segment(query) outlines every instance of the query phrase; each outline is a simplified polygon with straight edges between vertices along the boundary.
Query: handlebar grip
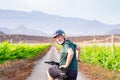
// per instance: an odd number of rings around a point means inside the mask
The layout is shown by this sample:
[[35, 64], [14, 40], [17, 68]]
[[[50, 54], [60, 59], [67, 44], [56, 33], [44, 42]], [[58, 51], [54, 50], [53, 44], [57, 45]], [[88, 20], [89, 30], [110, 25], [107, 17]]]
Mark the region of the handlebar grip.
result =
[[51, 63], [49, 62], [44, 62], [47, 63]]
[[52, 65], [59, 65], [59, 63], [54, 61], [45, 61], [45, 63]]

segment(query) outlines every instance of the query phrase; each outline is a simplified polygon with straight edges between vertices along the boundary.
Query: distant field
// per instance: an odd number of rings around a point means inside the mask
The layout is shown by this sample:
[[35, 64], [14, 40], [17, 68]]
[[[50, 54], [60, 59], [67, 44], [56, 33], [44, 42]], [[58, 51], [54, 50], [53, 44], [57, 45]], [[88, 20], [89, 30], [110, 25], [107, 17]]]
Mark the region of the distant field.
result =
[[[0, 42], [7, 41], [9, 41], [15, 43], [21, 42], [28, 43], [53, 43], [54, 42], [53, 38], [49, 37], [41, 36], [32, 36], [28, 35], [30, 36], [26, 35], [14, 34], [16, 35], [0, 35]], [[95, 35], [91, 36], [82, 36], [76, 37], [72, 36], [74, 37], [68, 37], [68, 36], [66, 37], [74, 42], [78, 42], [77, 43], [79, 42], [84, 43], [84, 41], [91, 43], [94, 43], [94, 39], [95, 40], [98, 42], [103, 43], [107, 43], [105, 42], [111, 43], [111, 41], [112, 35]], [[115, 35], [113, 36], [114, 42], [120, 42], [120, 35]]]

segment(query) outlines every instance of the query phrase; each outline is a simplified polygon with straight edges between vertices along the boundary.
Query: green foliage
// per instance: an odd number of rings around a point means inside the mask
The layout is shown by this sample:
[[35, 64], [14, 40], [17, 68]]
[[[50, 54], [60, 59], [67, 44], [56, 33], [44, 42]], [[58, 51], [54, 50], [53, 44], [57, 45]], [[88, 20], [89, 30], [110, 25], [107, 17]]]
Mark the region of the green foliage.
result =
[[120, 46], [114, 46], [116, 45], [113, 46], [114, 52], [113, 54], [112, 51], [111, 46], [105, 47], [107, 46], [100, 46], [94, 45], [92, 46], [88, 46], [82, 47], [81, 56], [80, 54], [80, 59], [85, 62], [97, 65], [99, 65], [109, 70], [111, 70], [120, 71]]
[[56, 48], [61, 49], [62, 46], [57, 44], [55, 44]]
[[47, 44], [24, 44], [20, 43], [16, 44], [10, 44], [7, 42], [2, 42], [4, 43], [0, 43], [0, 63], [3, 63], [7, 60], [22, 59], [30, 58], [36, 56], [41, 53], [45, 50], [51, 45]]

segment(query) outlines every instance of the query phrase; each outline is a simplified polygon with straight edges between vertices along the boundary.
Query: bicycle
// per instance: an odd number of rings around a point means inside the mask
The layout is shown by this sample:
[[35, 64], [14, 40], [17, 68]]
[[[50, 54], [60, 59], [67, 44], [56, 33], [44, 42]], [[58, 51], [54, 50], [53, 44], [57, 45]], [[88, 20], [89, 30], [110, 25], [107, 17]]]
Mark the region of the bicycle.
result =
[[[64, 68], [63, 67], [59, 68], [60, 70], [60, 74], [59, 75], [60, 77], [55, 80], [66, 80], [67, 76], [66, 74], [67, 70], [67, 68]], [[60, 64], [58, 62], [52, 61], [46, 61], [45, 63], [52, 65], [52, 66], [55, 65], [59, 67], [60, 67]]]

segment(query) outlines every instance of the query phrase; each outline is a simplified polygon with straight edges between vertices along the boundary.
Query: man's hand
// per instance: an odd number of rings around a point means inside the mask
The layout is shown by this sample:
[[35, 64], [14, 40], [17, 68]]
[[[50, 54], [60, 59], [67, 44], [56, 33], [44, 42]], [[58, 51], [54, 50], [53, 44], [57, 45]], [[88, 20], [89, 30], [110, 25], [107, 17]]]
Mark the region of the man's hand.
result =
[[62, 65], [58, 68], [67, 68], [69, 66], [63, 65]]

